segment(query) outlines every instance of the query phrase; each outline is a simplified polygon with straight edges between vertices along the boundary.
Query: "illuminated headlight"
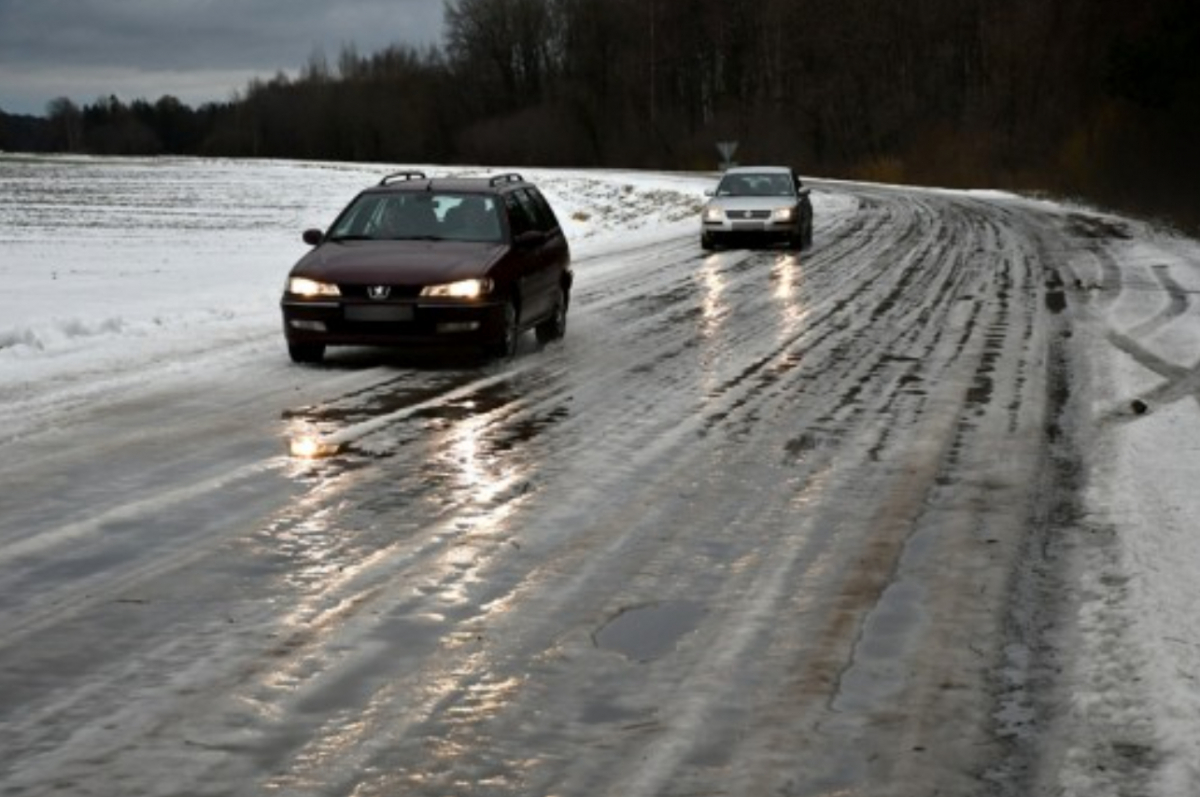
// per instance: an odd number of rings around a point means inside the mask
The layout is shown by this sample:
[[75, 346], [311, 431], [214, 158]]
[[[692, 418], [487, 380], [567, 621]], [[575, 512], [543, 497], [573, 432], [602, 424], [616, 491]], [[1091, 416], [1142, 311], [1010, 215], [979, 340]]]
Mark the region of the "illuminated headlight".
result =
[[704, 209], [702, 217], [703, 221], [708, 222], [721, 222], [724, 218], [724, 214], [721, 208], [713, 206], [709, 206]]
[[422, 289], [421, 297], [448, 298], [474, 299], [491, 292], [493, 285], [491, 279], [469, 279], [441, 285], [428, 286]]
[[340, 296], [340, 291], [336, 285], [317, 281], [301, 277], [291, 277], [288, 281], [286, 290], [290, 294], [308, 297], [333, 297]]
[[779, 222], [788, 222], [793, 220], [795, 216], [795, 208], [791, 207], [777, 208], [773, 213], [773, 220]]

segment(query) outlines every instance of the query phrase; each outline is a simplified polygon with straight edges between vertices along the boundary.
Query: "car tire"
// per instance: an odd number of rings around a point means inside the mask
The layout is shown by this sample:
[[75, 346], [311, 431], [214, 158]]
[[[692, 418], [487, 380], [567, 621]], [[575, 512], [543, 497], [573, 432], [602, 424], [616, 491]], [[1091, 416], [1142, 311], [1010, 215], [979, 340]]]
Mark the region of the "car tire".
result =
[[510, 359], [515, 355], [520, 332], [517, 309], [513, 299], [507, 299], [503, 307], [503, 321], [500, 335], [488, 347], [489, 356], [499, 359]]
[[706, 251], [712, 251], [715, 247], [715, 242], [712, 236], [708, 234], [702, 234], [700, 240], [701, 248]]
[[326, 347], [322, 344], [298, 344], [288, 343], [288, 352], [292, 361], [296, 363], [309, 364], [313, 364], [322, 362]]
[[566, 292], [561, 286], [556, 289], [557, 295], [553, 312], [550, 318], [538, 324], [535, 328], [536, 337], [539, 343], [545, 344], [565, 337], [569, 300]]

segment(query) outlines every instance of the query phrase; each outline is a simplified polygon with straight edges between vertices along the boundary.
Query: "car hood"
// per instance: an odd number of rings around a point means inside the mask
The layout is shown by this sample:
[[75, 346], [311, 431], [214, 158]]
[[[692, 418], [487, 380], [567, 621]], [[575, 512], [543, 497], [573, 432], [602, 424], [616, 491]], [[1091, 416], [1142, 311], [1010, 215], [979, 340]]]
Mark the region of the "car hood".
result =
[[439, 241], [366, 241], [326, 242], [306, 254], [293, 268], [292, 274], [324, 282], [341, 283], [406, 285], [424, 285], [445, 283], [485, 275], [504, 253], [507, 246], [495, 243]]

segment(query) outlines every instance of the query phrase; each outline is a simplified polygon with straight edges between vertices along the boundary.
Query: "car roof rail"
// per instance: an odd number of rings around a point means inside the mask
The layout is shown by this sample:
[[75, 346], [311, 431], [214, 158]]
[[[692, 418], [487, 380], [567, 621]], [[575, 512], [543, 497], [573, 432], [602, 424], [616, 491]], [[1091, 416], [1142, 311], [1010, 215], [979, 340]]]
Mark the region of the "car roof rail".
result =
[[387, 175], [380, 181], [379, 186], [389, 185], [392, 182], [397, 182], [413, 180], [421, 180], [428, 179], [424, 172], [415, 170], [408, 170]]
[[493, 187], [508, 183], [524, 182], [524, 178], [519, 174], [514, 172], [515, 173], [507, 173], [494, 176], [489, 179], [489, 185]]

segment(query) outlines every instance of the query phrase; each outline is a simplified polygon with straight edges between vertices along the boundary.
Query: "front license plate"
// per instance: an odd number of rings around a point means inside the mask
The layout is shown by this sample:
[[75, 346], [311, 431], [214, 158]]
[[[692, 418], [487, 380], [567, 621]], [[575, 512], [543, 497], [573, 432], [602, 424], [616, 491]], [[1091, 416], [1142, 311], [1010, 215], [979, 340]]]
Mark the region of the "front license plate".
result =
[[762, 222], [749, 222], [737, 221], [732, 223], [732, 228], [734, 232], [750, 232], [761, 231], [765, 228]]
[[345, 307], [345, 317], [347, 321], [362, 322], [404, 322], [413, 320], [413, 307], [405, 305], [353, 305]]

